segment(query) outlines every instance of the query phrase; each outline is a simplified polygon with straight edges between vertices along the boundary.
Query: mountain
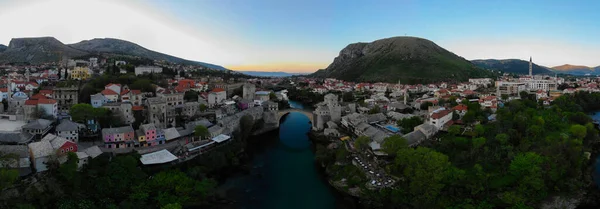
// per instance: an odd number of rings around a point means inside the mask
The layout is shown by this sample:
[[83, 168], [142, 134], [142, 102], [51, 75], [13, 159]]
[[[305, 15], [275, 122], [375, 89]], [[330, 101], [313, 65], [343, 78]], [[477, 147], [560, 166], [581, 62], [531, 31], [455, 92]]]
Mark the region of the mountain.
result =
[[150, 59], [155, 60], [162, 60], [175, 63], [184, 64], [197, 65], [201, 65], [210, 68], [220, 70], [228, 70], [221, 66], [216, 65], [202, 62], [191, 61], [147, 49], [137, 44], [128, 41], [116, 39], [108, 38], [98, 38], [90, 40], [85, 40], [78, 43], [68, 45], [74, 48], [92, 53], [103, 53], [125, 55], [136, 56]]
[[594, 67], [590, 67], [578, 65], [572, 65], [566, 64], [564, 65], [552, 67], [553, 70], [558, 73], [562, 73], [574, 75], [584, 75], [588, 74], [593, 75], [600, 75], [600, 66]]
[[7, 46], [0, 44], [0, 53], [6, 50], [7, 48]]
[[327, 68], [316, 72], [310, 75], [316, 77], [327, 77], [353, 81], [386, 82], [398, 82], [399, 80], [403, 83], [426, 83], [444, 81], [462, 81], [474, 77], [483, 77], [491, 75], [491, 72], [480, 69], [475, 66], [469, 61], [450, 52], [431, 41], [425, 39], [414, 37], [393, 37], [391, 38], [382, 39], [369, 43], [354, 43], [345, 47]]
[[253, 71], [236, 71], [247, 75], [255, 76], [266, 77], [287, 77], [297, 75], [305, 75], [309, 73], [296, 73], [278, 72], [271, 72]]
[[[501, 60], [493, 59], [486, 59], [482, 60], [472, 60], [471, 62], [477, 66], [485, 69], [492, 70], [499, 70], [505, 73], [525, 74], [529, 74], [529, 62], [524, 60], [514, 59], [505, 59]], [[546, 67], [540, 66], [533, 63], [532, 70], [532, 74], [554, 74], [554, 72], [550, 70]]]
[[72, 48], [52, 37], [40, 37], [38, 38], [14, 38], [10, 41], [9, 45], [0, 55], [0, 63], [24, 63], [37, 64], [49, 62], [60, 62], [62, 57], [73, 57], [86, 55], [87, 52]]

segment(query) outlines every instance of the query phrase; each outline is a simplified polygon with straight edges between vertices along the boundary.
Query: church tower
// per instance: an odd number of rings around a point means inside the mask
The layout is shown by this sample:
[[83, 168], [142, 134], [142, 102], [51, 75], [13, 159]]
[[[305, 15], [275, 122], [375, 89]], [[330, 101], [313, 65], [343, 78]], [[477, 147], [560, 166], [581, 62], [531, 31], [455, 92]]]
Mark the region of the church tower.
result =
[[407, 89], [405, 87], [404, 90], [404, 105], [407, 105], [407, 101], [408, 97]]
[[532, 77], [532, 59], [530, 56], [529, 67], [529, 76]]

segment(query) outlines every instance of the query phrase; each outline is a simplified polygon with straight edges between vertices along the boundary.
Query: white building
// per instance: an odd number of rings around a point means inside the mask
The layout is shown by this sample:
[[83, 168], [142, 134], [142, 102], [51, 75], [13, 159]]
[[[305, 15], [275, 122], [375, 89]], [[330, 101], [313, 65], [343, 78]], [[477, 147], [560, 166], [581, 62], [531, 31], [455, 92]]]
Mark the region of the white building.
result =
[[220, 88], [214, 88], [208, 95], [208, 101], [209, 107], [212, 107], [223, 102], [226, 98], [226, 92], [224, 89]]
[[437, 128], [437, 130], [441, 130], [444, 126], [444, 125], [450, 121], [451, 121], [453, 113], [452, 111], [448, 110], [441, 108], [443, 109], [439, 109], [433, 112], [432, 113], [428, 122]]
[[73, 122], [70, 120], [65, 119], [61, 121], [61, 122], [56, 128], [57, 135], [66, 139], [72, 141], [76, 143], [78, 142], [80, 124]]
[[154, 66], [137, 66], [139, 67], [135, 67], [135, 75], [147, 74], [154, 73], [162, 73], [162, 67]]

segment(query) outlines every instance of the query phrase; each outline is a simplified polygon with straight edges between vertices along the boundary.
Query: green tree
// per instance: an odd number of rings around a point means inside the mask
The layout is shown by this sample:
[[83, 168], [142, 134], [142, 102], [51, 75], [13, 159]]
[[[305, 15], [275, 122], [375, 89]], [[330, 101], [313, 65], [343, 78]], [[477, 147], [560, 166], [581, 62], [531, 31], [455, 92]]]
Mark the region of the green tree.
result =
[[76, 104], [71, 107], [69, 111], [69, 113], [71, 116], [73, 121], [83, 123], [87, 122], [87, 120], [92, 119], [94, 119], [95, 115], [94, 114], [94, 107], [93, 107], [89, 104], [83, 103], [79, 103], [81, 104]]
[[376, 114], [381, 112], [381, 110], [379, 106], [375, 105], [374, 107], [369, 110], [369, 114]]
[[188, 102], [193, 102], [198, 101], [198, 96], [199, 96], [198, 92], [191, 90], [184, 92], [184, 100]]
[[396, 122], [399, 127], [401, 127], [403, 133], [408, 133], [413, 131], [416, 126], [423, 124], [423, 122], [424, 122], [422, 118], [418, 116], [414, 116], [409, 118], [404, 118]]
[[383, 151], [389, 155], [395, 155], [400, 149], [407, 148], [408, 146], [406, 139], [398, 135], [394, 135], [389, 137], [385, 138], [382, 145]]
[[461, 127], [457, 125], [451, 125], [448, 129], [448, 133], [453, 136], [455, 136], [459, 134], [461, 130]]
[[272, 100], [277, 100], [277, 97], [275, 93], [274, 92], [270, 92], [269, 95], [269, 99]]
[[[13, 185], [13, 183], [17, 181], [19, 177], [19, 173], [18, 170], [4, 167], [3, 167], [1, 168], [0, 169], [0, 192], [4, 189]], [[7, 164], [9, 165], [14, 164], [18, 164], [19, 158], [18, 156], [14, 154], [10, 154], [2, 153], [0, 151], [0, 164]]]
[[472, 139], [472, 143], [473, 149], [478, 149], [484, 146], [486, 142], [487, 139], [483, 137], [480, 137]]
[[578, 139], [582, 139], [586, 137], [587, 133], [587, 131], [586, 127], [578, 124], [574, 124], [576, 125], [572, 125], [569, 130], [572, 135], [576, 138]]
[[208, 106], [204, 104], [200, 104], [199, 106], [199, 110], [202, 112], [206, 111], [208, 108]]
[[476, 132], [477, 136], [481, 136], [485, 133], [485, 129], [483, 125], [479, 124], [477, 124], [477, 126], [476, 124], [474, 128], [475, 130], [475, 134]]
[[361, 136], [357, 138], [354, 143], [354, 147], [358, 150], [365, 150], [370, 142], [371, 141], [369, 137], [365, 136]]
[[161, 207], [161, 209], [182, 209], [182, 206], [178, 203], [172, 203]]
[[433, 103], [429, 102], [425, 102], [421, 104], [420, 107], [421, 110], [428, 110], [428, 107], [433, 106]]
[[423, 147], [419, 147], [416, 149], [400, 149], [397, 154], [395, 160], [395, 165], [401, 173], [408, 183], [407, 192], [414, 198], [411, 202], [412, 205], [417, 208], [436, 208], [437, 202], [441, 193], [445, 186], [445, 182], [449, 177], [450, 172], [452, 168], [447, 156], [428, 148]]
[[194, 135], [200, 139], [208, 137], [210, 134], [208, 130], [205, 126], [199, 125], [195, 127], [194, 131]]

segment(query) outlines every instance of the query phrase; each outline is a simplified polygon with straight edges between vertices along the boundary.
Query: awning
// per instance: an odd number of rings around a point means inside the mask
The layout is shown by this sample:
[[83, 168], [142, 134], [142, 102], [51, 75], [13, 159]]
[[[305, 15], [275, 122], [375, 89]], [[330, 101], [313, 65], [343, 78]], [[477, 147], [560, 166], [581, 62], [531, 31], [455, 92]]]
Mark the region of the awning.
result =
[[178, 158], [167, 150], [163, 148], [163, 150], [142, 155], [140, 159], [143, 165], [160, 164], [170, 162], [178, 159]]

